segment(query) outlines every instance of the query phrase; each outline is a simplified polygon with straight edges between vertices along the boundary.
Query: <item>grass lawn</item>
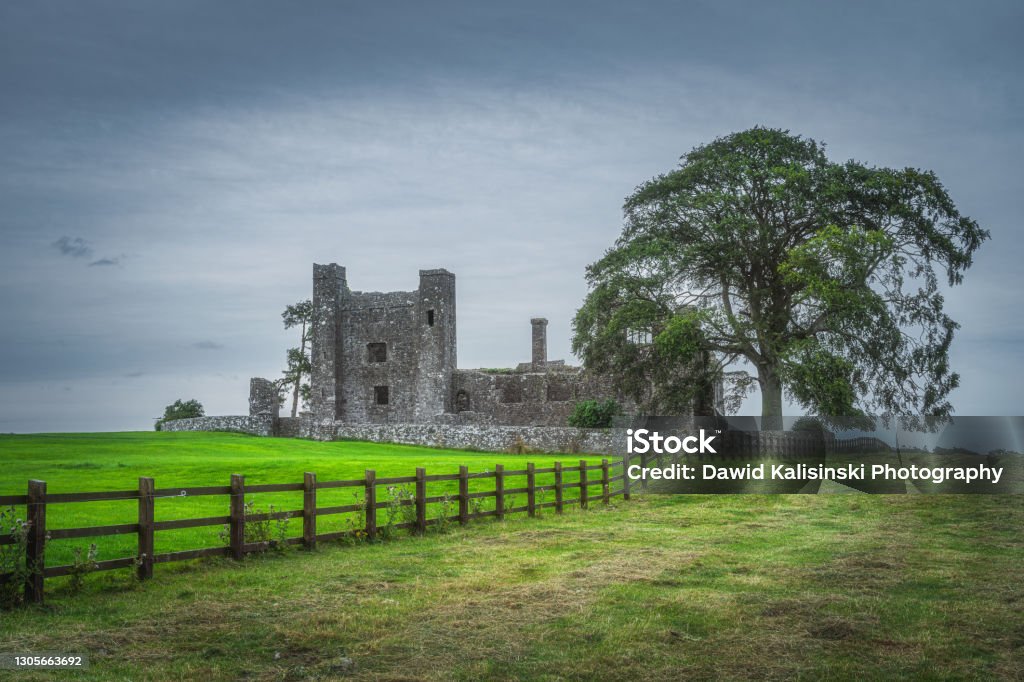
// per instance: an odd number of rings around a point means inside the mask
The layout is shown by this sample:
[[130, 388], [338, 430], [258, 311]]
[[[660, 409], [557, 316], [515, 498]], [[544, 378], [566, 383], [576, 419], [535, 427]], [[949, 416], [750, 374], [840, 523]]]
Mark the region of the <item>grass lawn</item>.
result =
[[[154, 580], [139, 586], [123, 570], [89, 576], [82, 594], [52, 589], [46, 606], [0, 614], [0, 652], [86, 652], [92, 660], [84, 679], [282, 680], [337, 679], [675, 680], [692, 678], [777, 679], [1022, 679], [1024, 668], [1024, 497], [975, 495], [649, 496], [555, 516], [478, 521], [465, 528], [371, 545], [324, 544], [317, 550], [250, 558], [241, 565], [225, 560], [158, 566]], [[203, 466], [215, 485], [240, 462], [260, 471], [259, 483], [291, 480], [307, 466], [301, 456], [283, 463], [288, 444], [240, 438], [237, 456], [184, 437], [177, 446], [140, 443], [141, 459], [126, 462], [106, 436], [113, 471], [81, 469], [82, 476], [104, 475], [114, 489], [144, 473], [154, 473], [158, 486], [201, 482], [174, 472], [176, 460], [196, 474]], [[417, 464], [447, 470], [458, 463], [493, 462], [496, 456], [401, 448], [409, 460], [348, 463], [381, 446], [309, 443], [309, 457], [330, 465], [330, 453], [369, 448], [336, 464], [339, 478], [371, 467], [396, 475]], [[24, 462], [30, 443], [0, 440], [5, 463], [13, 450], [17, 472], [2, 492], [18, 492], [29, 475], [55, 480]], [[68, 673], [18, 673], [19, 680], [72, 678]], [[281, 448], [269, 463], [260, 461], [250, 448]], [[133, 467], [117, 480], [118, 461]], [[60, 490], [82, 488], [69, 476]], [[100, 465], [108, 460], [97, 451], [88, 460]], [[56, 474], [61, 463], [39, 461]]]
[[[228, 485], [232, 472], [246, 475], [246, 484], [301, 483], [304, 471], [316, 472], [319, 481], [363, 478], [366, 469], [374, 469], [379, 477], [414, 475], [416, 467], [425, 467], [429, 475], [457, 473], [460, 465], [468, 465], [470, 472], [493, 471], [498, 462], [508, 470], [523, 470], [528, 461], [547, 468], [558, 459], [566, 465], [578, 464], [581, 455], [510, 455], [359, 442], [324, 443], [294, 439], [263, 438], [227, 433], [126, 432], [122, 433], [0, 435], [0, 495], [25, 495], [28, 479], [46, 480], [48, 493], [137, 490], [139, 476], [153, 476], [157, 488]], [[47, 525], [49, 529], [136, 523], [139, 505], [133, 500], [47, 505]], [[74, 549], [97, 543], [100, 560], [136, 555], [135, 534], [94, 538], [53, 540], [47, 547], [47, 565], [69, 564]], [[225, 495], [185, 498], [158, 498], [155, 503], [156, 521], [228, 515], [229, 498]], [[156, 553], [223, 545], [219, 526], [157, 532]], [[302, 492], [247, 494], [264, 512], [271, 504], [282, 510], [302, 509]], [[350, 505], [362, 489], [344, 488], [318, 491], [318, 507]], [[317, 531], [323, 533], [347, 529], [355, 514], [320, 516]], [[457, 494], [457, 482], [430, 482], [426, 495]], [[471, 480], [471, 492], [494, 489], [494, 479]], [[301, 518], [289, 521], [290, 536], [301, 536]], [[507, 488], [525, 487], [525, 476], [507, 479]], [[525, 494], [506, 501], [506, 507], [525, 505]], [[553, 474], [537, 475], [538, 486], [553, 483]], [[494, 509], [494, 499], [483, 499], [482, 510]], [[578, 474], [566, 472], [564, 482], [579, 481]], [[428, 505], [428, 518], [438, 515], [437, 505]], [[590, 488], [591, 496], [599, 493], [600, 485]], [[378, 490], [378, 501], [384, 501], [385, 490]], [[600, 462], [600, 458], [588, 457], [590, 463]], [[577, 496], [567, 491], [566, 498]]]

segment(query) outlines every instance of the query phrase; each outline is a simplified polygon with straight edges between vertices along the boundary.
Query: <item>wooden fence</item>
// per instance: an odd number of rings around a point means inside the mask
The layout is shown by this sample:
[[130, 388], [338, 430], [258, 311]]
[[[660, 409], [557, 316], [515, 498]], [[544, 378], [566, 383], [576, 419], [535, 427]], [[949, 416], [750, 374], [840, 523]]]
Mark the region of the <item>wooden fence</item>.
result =
[[[156, 489], [153, 477], [139, 477], [138, 490], [49, 494], [44, 481], [29, 480], [27, 496], [0, 496], [0, 507], [26, 505], [29, 530], [25, 561], [32, 569], [24, 587], [27, 601], [42, 603], [45, 579], [74, 573], [74, 565], [45, 566], [45, 541], [137, 533], [138, 549], [136, 556], [98, 561], [92, 571], [100, 571], [134, 567], [142, 581], [153, 577], [153, 565], [223, 555], [240, 561], [249, 552], [265, 550], [269, 543], [245, 543], [246, 522], [302, 518], [302, 536], [286, 538], [285, 542], [315, 549], [317, 542], [337, 539], [353, 534], [353, 530], [317, 533], [317, 517], [354, 512], [365, 512], [365, 536], [369, 541], [378, 538], [378, 510], [394, 505], [415, 505], [415, 520], [391, 525], [423, 533], [427, 527], [443, 522], [441, 518], [427, 518], [427, 505], [449, 501], [458, 503], [457, 516], [450, 519], [464, 525], [472, 519], [493, 516], [501, 520], [508, 514], [525, 512], [532, 518], [540, 508], [551, 507], [560, 514], [567, 505], [578, 505], [585, 510], [593, 500], [607, 504], [614, 496], [630, 497], [629, 479], [623, 472], [612, 476], [612, 469], [624, 467], [621, 461], [588, 465], [584, 459], [569, 468], [556, 461], [551, 468], [536, 468], [532, 462], [523, 470], [506, 471], [499, 463], [492, 472], [470, 473], [467, 466], [460, 466], [459, 473], [427, 475], [424, 468], [417, 468], [414, 476], [377, 478], [375, 470], [367, 470], [363, 479], [318, 482], [316, 473], [306, 472], [302, 483], [246, 485], [243, 474], [231, 474], [230, 485]], [[138, 499], [137, 523], [74, 528], [47, 529], [48, 505]], [[187, 497], [225, 495], [229, 497], [229, 515], [161, 521], [155, 519], [155, 499], [165, 497]], [[228, 526], [229, 543], [223, 546], [155, 554], [155, 532], [218, 525]], [[245, 494], [289, 492], [303, 492], [303, 509], [246, 515]], [[363, 503], [326, 507], [317, 507], [318, 490], [352, 487], [364, 489]], [[395, 502], [378, 501], [377, 487], [414, 484], [415, 495]], [[426, 496], [427, 482], [458, 481], [458, 495]], [[470, 513], [471, 499], [495, 497], [495, 510]], [[494, 479], [494, 489], [470, 493], [471, 479]], [[507, 508], [506, 496], [526, 493], [527, 505]], [[525, 487], [506, 488], [506, 479], [525, 476]], [[554, 484], [536, 485], [536, 475], [554, 474]], [[537, 493], [554, 491], [554, 501], [537, 503]], [[564, 473], [578, 472], [579, 481], [563, 482]], [[0, 535], [0, 545], [15, 543], [13, 535]], [[589, 495], [589, 486], [601, 485], [600, 495]], [[622, 487], [612, 491], [611, 485], [622, 480]], [[591, 478], [589, 472], [599, 471], [599, 478]], [[575, 491], [576, 497], [565, 499]]]

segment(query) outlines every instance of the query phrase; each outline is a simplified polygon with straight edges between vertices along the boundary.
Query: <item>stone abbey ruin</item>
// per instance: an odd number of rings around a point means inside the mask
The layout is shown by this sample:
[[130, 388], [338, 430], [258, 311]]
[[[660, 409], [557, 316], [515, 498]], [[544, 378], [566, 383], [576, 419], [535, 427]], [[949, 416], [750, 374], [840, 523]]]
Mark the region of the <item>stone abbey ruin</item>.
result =
[[[266, 378], [250, 379], [249, 415], [204, 417], [164, 422], [163, 431], [230, 430], [265, 436], [303, 437], [319, 440], [360, 440], [495, 451], [583, 452], [621, 455], [624, 448], [623, 429], [589, 429], [568, 427], [568, 419], [578, 401], [615, 399], [627, 415], [638, 416], [635, 402], [616, 391], [611, 378], [547, 357], [547, 319], [533, 318], [530, 360], [507, 369], [458, 369], [455, 275], [445, 269], [420, 270], [418, 288], [412, 291], [363, 292], [350, 289], [345, 268], [333, 263], [313, 266], [310, 399], [300, 418], [281, 417], [278, 385]], [[837, 453], [867, 447], [856, 439], [839, 441], [830, 435], [761, 431], [754, 424], [742, 425], [743, 418], [733, 418], [718, 442], [728, 452], [751, 456], [770, 452], [796, 456], [822, 452]], [[721, 415], [720, 384], [708, 398]], [[883, 450], [888, 447], [878, 441], [870, 449]], [[693, 413], [667, 419], [691, 418]]]
[[350, 289], [345, 268], [333, 263], [313, 266], [313, 316], [311, 334], [311, 395], [307, 411], [296, 419], [281, 417], [275, 382], [260, 378], [251, 379], [249, 416], [200, 418], [167, 423], [168, 430], [232, 429], [263, 435], [297, 436], [325, 440], [349, 438], [502, 450], [520, 442], [539, 449], [607, 450], [606, 435], [567, 427], [567, 421], [577, 401], [615, 399], [628, 412], [635, 410], [632, 401], [617, 392], [609, 379], [547, 356], [547, 319], [532, 318], [531, 359], [508, 369], [459, 369], [457, 364], [455, 275], [444, 269], [420, 270], [418, 288], [412, 291], [363, 292]]
[[606, 383], [577, 367], [547, 359], [546, 319], [533, 318], [531, 360], [505, 370], [458, 369], [456, 351], [456, 305], [455, 276], [446, 270], [420, 270], [418, 289], [407, 292], [360, 292], [349, 289], [344, 267], [332, 265], [314, 265], [311, 398], [310, 417], [316, 429], [330, 428], [334, 423], [353, 424], [412, 423], [477, 424], [517, 426], [563, 426], [577, 400], [611, 398], [623, 401]]

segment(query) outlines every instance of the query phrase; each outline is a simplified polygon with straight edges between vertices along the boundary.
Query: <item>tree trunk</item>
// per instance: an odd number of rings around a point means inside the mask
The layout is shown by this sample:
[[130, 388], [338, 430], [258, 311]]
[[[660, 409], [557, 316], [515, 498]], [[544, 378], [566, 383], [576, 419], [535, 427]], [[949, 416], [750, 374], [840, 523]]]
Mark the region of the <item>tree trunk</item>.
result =
[[[302, 373], [300, 364], [295, 380], [295, 384], [293, 394], [293, 404], [291, 412], [291, 417], [294, 418], [297, 416], [297, 406], [300, 390]], [[304, 321], [302, 325], [300, 351], [300, 356], [304, 358], [304, 354], [306, 339], [306, 324]]]
[[297, 405], [299, 394], [299, 390], [301, 378], [301, 371], [297, 377], [296, 376], [295, 387], [293, 393], [293, 403], [291, 411], [291, 417], [293, 418], [297, 416]]
[[778, 377], [770, 367], [763, 366], [758, 368], [758, 380], [760, 388], [762, 403], [762, 430], [782, 430], [783, 426], [782, 419], [782, 386]]

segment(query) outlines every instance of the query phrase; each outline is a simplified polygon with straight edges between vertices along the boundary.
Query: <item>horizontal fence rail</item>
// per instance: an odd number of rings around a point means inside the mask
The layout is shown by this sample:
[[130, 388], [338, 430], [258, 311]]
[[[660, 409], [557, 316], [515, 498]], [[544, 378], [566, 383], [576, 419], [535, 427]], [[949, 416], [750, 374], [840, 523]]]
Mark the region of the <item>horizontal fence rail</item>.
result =
[[[570, 467], [556, 461], [553, 467], [538, 468], [529, 462], [525, 469], [506, 471], [500, 463], [491, 471], [470, 473], [467, 466], [460, 466], [458, 473], [427, 475], [425, 469], [417, 467], [415, 475], [377, 478], [375, 470], [366, 470], [363, 479], [319, 481], [315, 473], [306, 472], [302, 483], [246, 485], [244, 475], [232, 474], [229, 486], [155, 488], [154, 478], [140, 477], [137, 490], [70, 493], [47, 493], [46, 481], [29, 480], [27, 494], [0, 496], [0, 507], [26, 506], [28, 529], [25, 558], [28, 576], [24, 588], [27, 602], [43, 603], [44, 579], [74, 574], [74, 565], [46, 566], [45, 547], [47, 540], [137, 534], [137, 555], [95, 562], [88, 572], [133, 568], [141, 581], [153, 578], [153, 565], [209, 557], [229, 557], [241, 561], [248, 553], [265, 550], [270, 543], [246, 543], [245, 524], [288, 519], [302, 519], [302, 536], [284, 538], [283, 543], [314, 549], [319, 541], [335, 540], [361, 532], [370, 541], [379, 537], [378, 510], [409, 506], [415, 507], [414, 521], [389, 524], [392, 529], [409, 529], [419, 533], [446, 520], [442, 517], [426, 518], [429, 504], [450, 502], [458, 508], [448, 519], [463, 525], [474, 519], [493, 517], [504, 520], [506, 514], [526, 513], [533, 518], [539, 509], [552, 508], [559, 514], [570, 504], [586, 509], [591, 501], [606, 504], [616, 495], [630, 500], [630, 486], [622, 461], [602, 460], [601, 464], [589, 464], [584, 460]], [[49, 505], [137, 499], [137, 522], [88, 527], [48, 529], [46, 518]], [[201, 496], [229, 496], [229, 515], [155, 521], [156, 498], [183, 498]], [[227, 546], [155, 553], [155, 532], [209, 526], [227, 527]], [[302, 492], [302, 509], [247, 514], [245, 494]], [[326, 516], [362, 511], [366, 521], [360, 529], [317, 533], [317, 519]], [[362, 503], [331, 506], [317, 506], [317, 491], [342, 488], [362, 488]], [[415, 493], [408, 499], [378, 500], [378, 487], [413, 485]], [[427, 482], [457, 482], [458, 494], [427, 496]], [[495, 509], [471, 511], [473, 500], [495, 498]], [[494, 489], [470, 492], [470, 481], [493, 479]], [[505, 501], [509, 496], [526, 494], [526, 504], [510, 508]], [[537, 485], [536, 476], [554, 474], [554, 484]], [[0, 546], [18, 542], [12, 534], [0, 534]], [[525, 478], [525, 486], [508, 487], [508, 478]], [[537, 494], [554, 493], [554, 501], [537, 502]], [[591, 495], [588, 488], [600, 485], [601, 494]], [[566, 473], [577, 474], [578, 480], [565, 482]], [[623, 486], [612, 491], [612, 484], [621, 481]], [[623, 472], [611, 475], [617, 467]], [[10, 577], [0, 574], [0, 581]]]

